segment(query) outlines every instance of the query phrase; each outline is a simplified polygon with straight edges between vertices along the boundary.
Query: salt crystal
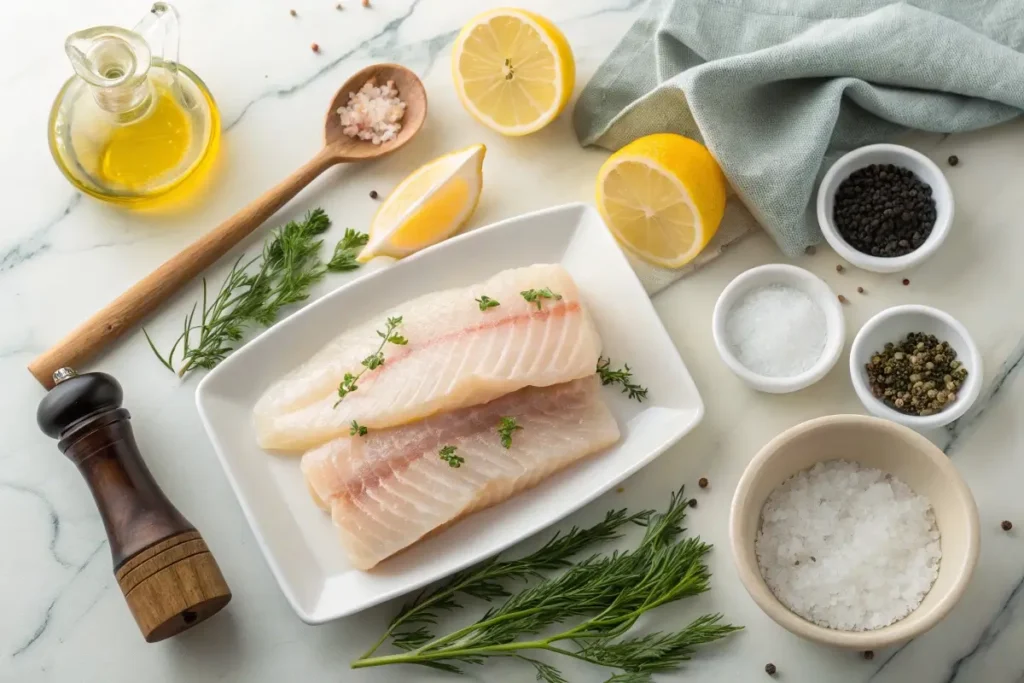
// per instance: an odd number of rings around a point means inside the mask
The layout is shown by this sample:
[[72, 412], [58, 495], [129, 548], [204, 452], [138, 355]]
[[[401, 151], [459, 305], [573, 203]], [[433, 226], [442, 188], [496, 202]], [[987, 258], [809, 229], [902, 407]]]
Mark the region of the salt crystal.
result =
[[378, 87], [372, 78], [366, 82], [358, 92], [350, 93], [348, 105], [338, 108], [343, 133], [350, 137], [370, 141], [376, 145], [395, 139], [402, 126], [400, 122], [405, 113], [406, 103], [400, 99], [392, 80]]
[[821, 356], [827, 341], [827, 325], [824, 312], [806, 293], [796, 288], [780, 284], [774, 284], [752, 290], [744, 295], [727, 314], [725, 327], [728, 346], [741, 364], [756, 374], [768, 377], [792, 377], [810, 369]]
[[761, 511], [761, 527], [754, 544], [762, 577], [776, 597], [794, 613], [819, 625], [843, 631], [863, 631], [881, 628], [900, 620], [915, 610], [930, 590], [938, 574], [942, 544], [930, 502], [893, 475], [844, 460], [822, 461], [790, 478], [770, 493]]

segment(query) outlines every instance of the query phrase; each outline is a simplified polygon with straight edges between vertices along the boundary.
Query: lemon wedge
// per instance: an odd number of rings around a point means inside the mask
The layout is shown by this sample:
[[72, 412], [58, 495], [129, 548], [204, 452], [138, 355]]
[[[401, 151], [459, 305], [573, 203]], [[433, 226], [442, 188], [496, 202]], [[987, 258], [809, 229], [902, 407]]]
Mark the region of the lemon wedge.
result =
[[493, 130], [509, 136], [525, 135], [539, 130], [556, 118], [566, 105], [574, 87], [575, 67], [572, 51], [563, 33], [545, 18], [523, 10], [504, 8], [486, 12], [477, 16], [464, 26], [455, 41], [452, 56], [453, 79], [462, 104], [475, 118]]
[[715, 234], [723, 217], [726, 199], [726, 180], [718, 164], [704, 146], [688, 138], [673, 134], [654, 134], [639, 139], [625, 146], [608, 158], [599, 171], [596, 190], [596, 203], [609, 228], [620, 243], [639, 258], [660, 267], [679, 268], [695, 258]]
[[383, 255], [400, 258], [446, 239], [463, 227], [472, 215], [478, 203], [483, 183], [482, 166], [486, 148], [482, 143], [444, 155], [424, 165], [405, 178], [385, 200], [372, 221], [367, 244], [357, 258], [364, 263], [376, 256]]

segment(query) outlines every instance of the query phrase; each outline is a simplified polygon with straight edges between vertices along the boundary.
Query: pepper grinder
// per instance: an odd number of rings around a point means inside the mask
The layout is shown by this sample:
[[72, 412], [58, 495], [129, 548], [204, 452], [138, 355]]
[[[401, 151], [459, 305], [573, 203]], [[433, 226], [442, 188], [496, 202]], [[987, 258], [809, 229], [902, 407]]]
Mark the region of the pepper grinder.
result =
[[122, 407], [123, 390], [113, 376], [98, 372], [79, 375], [69, 368], [58, 369], [53, 376], [55, 386], [40, 402], [36, 420], [44, 434], [59, 439], [58, 448], [76, 464], [90, 488], [102, 518], [111, 550], [115, 576], [146, 642], [156, 642], [181, 633], [221, 610], [231, 599], [230, 589], [201, 535], [166, 497], [148, 470], [135, 441], [128, 411]]

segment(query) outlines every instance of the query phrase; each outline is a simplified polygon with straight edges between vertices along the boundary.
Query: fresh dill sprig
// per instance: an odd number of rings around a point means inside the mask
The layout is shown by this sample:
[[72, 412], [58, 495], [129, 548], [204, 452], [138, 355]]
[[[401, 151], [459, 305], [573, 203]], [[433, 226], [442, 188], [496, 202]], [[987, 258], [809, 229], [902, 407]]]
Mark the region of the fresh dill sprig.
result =
[[501, 444], [504, 448], [509, 449], [512, 443], [512, 434], [516, 431], [524, 428], [517, 424], [516, 417], [501, 417], [497, 430], [500, 437]]
[[601, 356], [598, 361], [596, 371], [600, 377], [602, 385], [619, 384], [623, 387], [622, 393], [628, 393], [630, 399], [634, 399], [642, 403], [647, 397], [648, 389], [638, 384], [632, 383], [632, 373], [627, 363], [622, 370], [614, 370], [610, 368], [611, 359]]
[[365, 242], [367, 236], [349, 229], [339, 243], [331, 263], [324, 264], [320, 258], [322, 239], [318, 239], [330, 226], [330, 220], [322, 209], [311, 210], [301, 221], [292, 221], [272, 233], [265, 243], [261, 254], [247, 260], [243, 256], [236, 260], [216, 295], [210, 300], [207, 279], [202, 280], [202, 297], [185, 317], [182, 331], [166, 356], [160, 353], [147, 331], [143, 330], [150, 347], [164, 366], [181, 376], [196, 368], [212, 369], [234, 350], [248, 329], [255, 325], [268, 326], [277, 320], [283, 308], [307, 299], [313, 285], [322, 279], [328, 271], [350, 270], [359, 265], [347, 266], [332, 265], [339, 255], [354, 251], [356, 243]]
[[487, 309], [500, 306], [500, 302], [491, 298], [486, 295], [483, 295], [479, 298], [473, 299], [478, 303], [480, 311], [486, 311]]
[[551, 291], [549, 287], [542, 289], [530, 289], [520, 292], [521, 296], [528, 302], [536, 304], [538, 310], [542, 309], [542, 299], [562, 300], [562, 296]]
[[440, 459], [445, 461], [453, 468], [458, 468], [466, 461], [460, 456], [456, 455], [456, 447], [451, 445], [445, 445], [440, 449], [439, 454]]
[[352, 420], [350, 430], [350, 436], [364, 436], [368, 433], [368, 429], [364, 426], [359, 424], [356, 420]]
[[338, 399], [334, 405], [335, 409], [347, 395], [358, 389], [357, 381], [365, 372], [376, 369], [385, 363], [383, 348], [388, 343], [399, 345], [406, 345], [409, 341], [404, 337], [394, 332], [402, 323], [402, 316], [388, 317], [384, 331], [377, 331], [377, 335], [383, 339], [375, 352], [369, 355], [361, 361], [363, 368], [358, 374], [345, 373], [343, 379], [338, 388]]
[[[603, 521], [587, 529], [574, 528], [564, 536], [557, 535], [537, 551], [518, 560], [489, 559], [480, 565], [457, 573], [437, 589], [420, 594], [397, 615], [383, 636], [351, 666], [358, 668], [404, 663], [418, 664], [454, 673], [462, 673], [462, 666], [482, 664], [492, 658], [514, 658], [532, 665], [539, 681], [561, 683], [566, 680], [557, 668], [532, 656], [545, 652], [569, 657], [618, 671], [608, 680], [620, 683], [650, 681], [653, 674], [672, 672], [692, 657], [697, 646], [725, 637], [739, 628], [721, 623], [721, 614], [701, 616], [680, 630], [656, 632], [632, 636], [628, 632], [644, 614], [660, 606], [708, 591], [710, 574], [703, 558], [712, 547], [697, 538], [680, 539], [688, 501], [681, 490], [672, 494], [667, 510], [659, 515], [649, 509], [630, 516], [623, 510], [609, 512]], [[460, 598], [468, 596], [491, 602], [503, 599], [473, 623], [440, 637], [433, 632], [441, 613], [462, 608]], [[619, 529], [628, 522], [646, 526], [646, 532], [635, 550], [573, 559], [577, 554], [595, 544], [619, 537]], [[402, 652], [388, 655], [375, 654], [388, 638]], [[515, 595], [505, 587], [510, 580], [532, 581]]]

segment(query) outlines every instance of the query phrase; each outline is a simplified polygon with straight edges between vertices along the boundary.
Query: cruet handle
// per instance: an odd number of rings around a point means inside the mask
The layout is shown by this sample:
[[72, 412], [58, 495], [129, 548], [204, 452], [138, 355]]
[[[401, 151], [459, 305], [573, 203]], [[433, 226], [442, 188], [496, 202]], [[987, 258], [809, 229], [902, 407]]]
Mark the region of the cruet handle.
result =
[[150, 46], [151, 54], [163, 61], [166, 68], [176, 73], [179, 54], [179, 17], [176, 9], [170, 4], [163, 2], [155, 2], [149, 11], [132, 30], [143, 37]]

